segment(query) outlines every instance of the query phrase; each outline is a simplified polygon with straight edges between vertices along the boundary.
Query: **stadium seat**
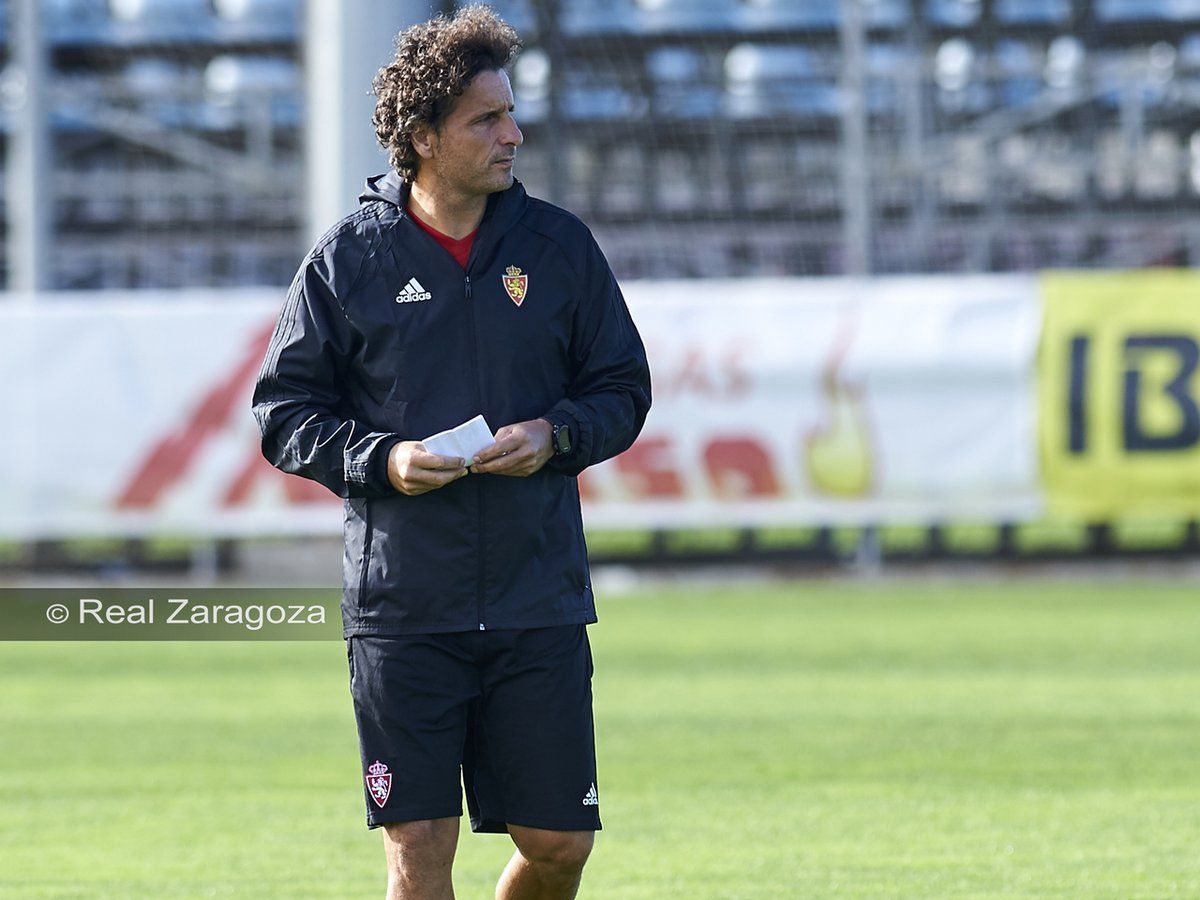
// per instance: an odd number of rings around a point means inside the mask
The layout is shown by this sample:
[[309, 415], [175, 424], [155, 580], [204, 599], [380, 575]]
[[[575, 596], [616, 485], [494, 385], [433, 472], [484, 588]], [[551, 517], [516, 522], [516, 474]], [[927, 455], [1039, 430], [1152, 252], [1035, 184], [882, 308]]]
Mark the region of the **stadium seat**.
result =
[[514, 115], [519, 123], [530, 123], [544, 121], [549, 115], [549, 97], [550, 63], [547, 54], [539, 48], [531, 48], [523, 51], [514, 64], [512, 83], [516, 110]]
[[167, 129], [186, 129], [200, 131], [228, 131], [244, 126], [245, 116], [230, 103], [215, 102], [206, 92], [201, 71], [193, 66], [185, 66], [175, 59], [154, 57], [131, 60], [126, 66], [122, 76], [124, 91], [123, 105], [132, 101], [134, 111], [154, 121], [157, 125]]
[[[1113, 110], [1121, 109], [1130, 96], [1130, 91], [1138, 91], [1138, 101], [1146, 108], [1170, 106], [1175, 101], [1176, 93], [1170, 89], [1177, 65], [1177, 54], [1171, 45], [1163, 43], [1149, 49], [1142, 47], [1120, 53], [1111, 53], [1096, 61], [1091, 70], [1100, 104]], [[1135, 71], [1137, 76], [1129, 77]]]
[[77, 199], [71, 204], [68, 215], [84, 225], [117, 225], [128, 219], [128, 198], [124, 181], [113, 171], [112, 164], [105, 165], [93, 163], [58, 173], [56, 180], [60, 191]]
[[537, 34], [537, 19], [533, 5], [533, 0], [499, 0], [490, 4], [502, 18], [515, 28], [522, 36], [528, 45]]
[[579, 36], [591, 34], [616, 33], [635, 31], [638, 18], [638, 11], [632, 0], [562, 0], [559, 12], [560, 27], [565, 36]]
[[219, 18], [229, 21], [266, 20], [274, 18], [294, 16], [299, 13], [299, 4], [294, 0], [211, 0], [215, 12]]
[[1096, 0], [1095, 15], [1100, 21], [1127, 22], [1162, 20], [1169, 21], [1200, 21], [1200, 0]]
[[996, 0], [993, 13], [998, 21], [1005, 24], [1037, 24], [1046, 25], [1067, 23], [1071, 15], [1071, 0]]
[[[841, 20], [839, 3], [834, 0], [745, 0], [741, 17], [744, 27], [749, 29], [762, 28], [787, 28], [821, 30], [833, 30], [837, 28]], [[908, 21], [909, 16], [907, 0], [864, 0], [864, 21], [871, 28], [899, 28]]]
[[719, 118], [721, 110], [721, 90], [719, 77], [709, 70], [708, 59], [702, 51], [688, 47], [661, 47], [650, 52], [647, 57], [647, 67], [652, 86], [652, 106], [655, 117], [682, 118]]
[[1192, 74], [1200, 72], [1200, 33], [1193, 33], [1188, 35], [1181, 40], [1177, 49], [1177, 64], [1179, 72], [1185, 74]]
[[1053, 40], [1047, 49], [1044, 75], [1047, 86], [1052, 89], [1066, 89], [1078, 86], [1083, 81], [1086, 52], [1081, 40], [1072, 35], [1060, 35]]
[[111, 18], [116, 22], [129, 23], [164, 23], [172, 21], [192, 22], [208, 20], [213, 12], [211, 0], [108, 0]]
[[303, 9], [303, 0], [211, 0], [217, 17], [215, 24], [217, 40], [238, 41], [286, 41], [299, 39], [302, 27]]
[[647, 98], [633, 86], [622, 82], [622, 74], [577, 65], [564, 73], [561, 94], [562, 111], [567, 119], [582, 121], [608, 121], [624, 119], [640, 119], [645, 115], [648, 105]]
[[186, 128], [195, 126], [196, 113], [195, 109], [200, 100], [195, 77], [189, 86], [184, 67], [179, 60], [159, 57], [133, 59], [127, 63], [121, 74], [120, 82], [122, 89], [121, 106], [132, 105], [135, 111], [152, 119], [160, 125], [169, 128]]
[[1180, 63], [1178, 51], [1168, 42], [1159, 42], [1149, 47], [1139, 47], [1107, 54], [1095, 61], [1090, 73], [1098, 87], [1098, 98], [1101, 105], [1118, 110], [1128, 99], [1132, 90], [1140, 93], [1139, 101], [1145, 109], [1170, 106], [1176, 102], [1178, 95], [1173, 86]]
[[738, 10], [737, 4], [722, 0], [635, 0], [638, 14], [637, 27], [639, 31], [655, 33], [667, 31], [725, 31], [733, 28]]
[[1003, 106], [1017, 108], [1031, 104], [1043, 91], [1043, 58], [1039, 48], [1028, 42], [1010, 39], [997, 41], [993, 50], [992, 69], [998, 102]]
[[917, 65], [909, 51], [899, 45], [888, 43], [871, 43], [866, 46], [867, 92], [867, 109], [874, 115], [899, 115], [900, 97], [899, 87], [906, 67]]
[[801, 118], [826, 118], [838, 115], [840, 108], [835, 69], [821, 60], [817, 52], [808, 47], [741, 44], [729, 50], [724, 63], [726, 113], [733, 118], [769, 118], [783, 115]]
[[838, 4], [829, 0], [745, 0], [741, 14], [742, 26], [749, 30], [759, 29], [786, 28], [820, 30], [835, 30], [840, 20]]
[[70, 133], [93, 131], [91, 111], [97, 106], [106, 103], [114, 96], [118, 83], [111, 79], [97, 78], [93, 73], [59, 72], [55, 79], [56, 90], [49, 117], [52, 129], [57, 132]]
[[909, 4], [904, 0], [865, 0], [866, 12], [866, 21], [869, 26], [875, 28], [900, 28], [906, 25], [910, 19]]
[[210, 40], [213, 28], [213, 11], [209, 0], [109, 0], [112, 43], [169, 43], [206, 42]]
[[302, 76], [296, 61], [283, 57], [241, 54], [229, 54], [214, 57], [204, 69], [204, 86], [210, 94], [226, 96], [242, 96], [261, 93], [274, 94], [297, 93], [302, 90]]
[[55, 44], [86, 45], [107, 43], [107, 34], [110, 23], [108, 0], [47, 0], [43, 14], [44, 27]]
[[184, 68], [179, 58], [148, 57], [129, 60], [122, 73], [121, 81], [129, 96], [140, 98], [179, 96], [186, 93]]
[[945, 41], [938, 47], [934, 59], [934, 77], [938, 107], [950, 115], [973, 114], [986, 110], [992, 103], [992, 95], [989, 86], [980, 76], [976, 47], [964, 37], [954, 37]]
[[[229, 127], [229, 111], [234, 111], [233, 125], [249, 125], [266, 112], [275, 127], [299, 127], [301, 123], [303, 84], [300, 69], [294, 61], [281, 57], [271, 56], [231, 54], [215, 57], [204, 70], [204, 83], [206, 99], [207, 128]], [[225, 108], [225, 114], [211, 107]]]
[[929, 0], [925, 5], [925, 19], [934, 25], [953, 28], [963, 28], [971, 26], [977, 23], [980, 17], [982, 5], [981, 0]]

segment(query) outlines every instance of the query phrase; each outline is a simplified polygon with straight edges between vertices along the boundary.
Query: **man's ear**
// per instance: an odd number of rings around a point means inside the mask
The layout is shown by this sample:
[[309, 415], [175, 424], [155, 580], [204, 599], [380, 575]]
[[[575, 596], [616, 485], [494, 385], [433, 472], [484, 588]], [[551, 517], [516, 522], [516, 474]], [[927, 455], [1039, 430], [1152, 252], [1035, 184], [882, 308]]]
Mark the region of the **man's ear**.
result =
[[438, 142], [435, 130], [427, 125], [420, 125], [411, 132], [410, 141], [416, 153], [423, 159], [432, 159]]

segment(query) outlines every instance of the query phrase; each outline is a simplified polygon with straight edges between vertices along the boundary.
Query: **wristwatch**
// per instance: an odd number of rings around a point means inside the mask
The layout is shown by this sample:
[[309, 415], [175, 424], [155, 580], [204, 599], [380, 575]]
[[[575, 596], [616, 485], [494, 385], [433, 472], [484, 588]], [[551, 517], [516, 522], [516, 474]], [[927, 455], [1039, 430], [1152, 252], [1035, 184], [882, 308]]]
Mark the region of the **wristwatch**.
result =
[[552, 423], [552, 445], [555, 457], [561, 457], [569, 455], [572, 450], [572, 444], [569, 424], [556, 424]]

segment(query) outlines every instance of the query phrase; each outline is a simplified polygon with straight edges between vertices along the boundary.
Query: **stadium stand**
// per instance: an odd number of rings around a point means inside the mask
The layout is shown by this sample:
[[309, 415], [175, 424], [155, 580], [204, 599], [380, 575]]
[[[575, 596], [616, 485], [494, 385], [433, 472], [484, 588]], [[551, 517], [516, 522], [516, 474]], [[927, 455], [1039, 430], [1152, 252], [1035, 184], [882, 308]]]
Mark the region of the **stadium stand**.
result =
[[[1200, 0], [864, 0], [864, 97], [871, 224], [870, 268], [877, 273], [1192, 264], [1200, 253], [1200, 232], [1192, 224], [1200, 188]], [[838, 188], [846, 98], [839, 3], [820, 0], [511, 0], [495, 4], [527, 37], [514, 81], [527, 141], [518, 172], [532, 190], [578, 210], [596, 228], [621, 276], [837, 274], [844, 258]], [[45, 8], [52, 53], [58, 288], [285, 283], [303, 246], [301, 203], [268, 185], [302, 178], [302, 0], [48, 0]], [[184, 228], [195, 246], [178, 265], [178, 232]]]
[[299, 182], [303, 95], [300, 67], [302, 4], [299, 0], [52, 0], [45, 6], [45, 25], [51, 46], [56, 220], [55, 286], [64, 289], [280, 284], [288, 281], [302, 247], [302, 203], [272, 187], [281, 179]]

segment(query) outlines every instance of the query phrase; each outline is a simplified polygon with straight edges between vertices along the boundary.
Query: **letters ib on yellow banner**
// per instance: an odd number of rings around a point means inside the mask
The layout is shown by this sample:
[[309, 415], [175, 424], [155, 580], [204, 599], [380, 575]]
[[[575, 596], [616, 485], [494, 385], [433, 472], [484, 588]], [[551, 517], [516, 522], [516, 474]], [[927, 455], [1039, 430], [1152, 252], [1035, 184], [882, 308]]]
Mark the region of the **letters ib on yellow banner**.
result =
[[1179, 517], [1200, 515], [1200, 272], [1164, 270], [1143, 272], [1047, 273], [1042, 280], [1045, 320], [1039, 358], [1040, 452], [1050, 514], [1096, 521], [1141, 517]]

